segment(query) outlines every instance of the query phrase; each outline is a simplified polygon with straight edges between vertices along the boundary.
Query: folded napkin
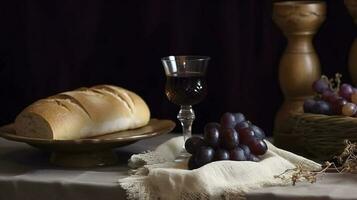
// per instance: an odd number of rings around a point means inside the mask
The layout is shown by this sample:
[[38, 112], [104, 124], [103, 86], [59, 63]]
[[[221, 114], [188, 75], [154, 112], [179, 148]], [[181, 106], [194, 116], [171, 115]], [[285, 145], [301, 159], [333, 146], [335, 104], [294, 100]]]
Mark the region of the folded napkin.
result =
[[280, 174], [286, 170], [295, 168], [298, 164], [309, 170], [317, 170], [322, 169], [320, 165], [312, 161], [284, 150], [277, 148], [267, 141], [268, 149], [267, 153], [261, 157], [261, 162], [241, 161], [225, 161], [213, 162], [194, 170], [187, 170], [187, 162], [175, 162], [174, 160], [181, 150], [183, 145], [183, 137], [175, 137], [157, 147], [154, 151], [133, 155], [129, 161], [129, 165], [132, 169], [131, 176], [118, 180], [122, 187], [126, 190], [128, 199], [163, 199], [171, 200], [182, 199], [186, 200], [201, 199], [244, 199], [245, 192], [263, 187], [274, 186], [278, 186], [291, 184], [290, 180], [283, 180], [273, 177]]

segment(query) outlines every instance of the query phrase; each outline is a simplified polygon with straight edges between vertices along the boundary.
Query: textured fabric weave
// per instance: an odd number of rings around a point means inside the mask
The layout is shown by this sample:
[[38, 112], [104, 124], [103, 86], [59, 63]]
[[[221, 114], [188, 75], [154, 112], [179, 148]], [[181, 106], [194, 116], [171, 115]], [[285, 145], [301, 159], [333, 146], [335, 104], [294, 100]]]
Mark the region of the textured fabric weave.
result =
[[131, 170], [132, 176], [119, 180], [122, 187], [126, 190], [128, 199], [166, 199], [170, 200], [183, 199], [187, 200], [200, 199], [244, 199], [244, 194], [249, 190], [272, 186], [279, 186], [291, 184], [290, 182], [274, 178], [274, 175], [278, 175], [288, 169], [296, 168], [296, 165], [301, 165], [305, 168], [311, 170], [318, 170], [322, 167], [313, 161], [275, 147], [267, 141], [268, 147], [268, 152], [262, 157], [260, 162], [243, 161], [239, 162], [235, 161], [225, 161], [213, 162], [195, 170], [187, 170], [187, 162], [175, 162], [174, 159], [180, 153], [183, 143], [183, 137], [177, 137], [171, 139], [157, 147], [154, 151], [133, 155], [129, 161], [129, 166], [134, 169]]

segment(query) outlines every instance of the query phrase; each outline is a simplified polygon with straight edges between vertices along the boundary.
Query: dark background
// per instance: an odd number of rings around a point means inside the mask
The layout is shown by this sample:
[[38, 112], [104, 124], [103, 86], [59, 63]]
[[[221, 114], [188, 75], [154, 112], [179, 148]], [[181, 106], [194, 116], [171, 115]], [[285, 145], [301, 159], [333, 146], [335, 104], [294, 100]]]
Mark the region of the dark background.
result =
[[[63, 91], [103, 83], [115, 84], [135, 91], [146, 100], [151, 109], [153, 117], [175, 119], [179, 108], [168, 101], [164, 94], [165, 75], [159, 58], [167, 55], [190, 54], [208, 55], [212, 58], [208, 72], [209, 95], [202, 103], [194, 107], [197, 117], [194, 127], [195, 132], [201, 132], [203, 124], [209, 121], [217, 121], [224, 111], [244, 112], [250, 120], [262, 127], [271, 134], [275, 114], [283, 99], [278, 83], [278, 62], [286, 44], [285, 38], [271, 20], [272, 0], [144, 0], [140, 1], [126, 0], [17, 0], [0, 2], [0, 93], [1, 107], [0, 124], [12, 122], [15, 116], [27, 105], [38, 99]], [[342, 0], [329, 0], [326, 20], [313, 42], [319, 55], [323, 73], [330, 75], [340, 71], [344, 76], [344, 81], [350, 82], [347, 72], [347, 59], [350, 46], [356, 33], [355, 26], [344, 5]]]

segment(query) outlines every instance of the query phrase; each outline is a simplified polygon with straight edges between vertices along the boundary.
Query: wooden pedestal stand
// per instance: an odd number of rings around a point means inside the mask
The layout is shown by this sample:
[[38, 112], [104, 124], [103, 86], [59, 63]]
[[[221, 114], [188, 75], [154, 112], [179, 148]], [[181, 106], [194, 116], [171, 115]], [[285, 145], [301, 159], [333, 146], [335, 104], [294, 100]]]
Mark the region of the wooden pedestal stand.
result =
[[280, 86], [283, 92], [285, 100], [277, 114], [275, 121], [274, 138], [279, 137], [278, 133], [284, 130], [284, 121], [286, 120], [290, 113], [298, 112], [302, 112], [302, 108], [303, 100], [313, 95], [312, 87], [312, 83], [321, 76], [319, 59], [312, 44], [313, 37], [325, 19], [326, 7], [326, 3], [319, 1], [286, 1], [284, 2], [275, 2], [273, 8], [273, 19], [275, 22], [281, 29], [288, 40], [288, 45], [281, 59], [279, 69], [279, 76]]

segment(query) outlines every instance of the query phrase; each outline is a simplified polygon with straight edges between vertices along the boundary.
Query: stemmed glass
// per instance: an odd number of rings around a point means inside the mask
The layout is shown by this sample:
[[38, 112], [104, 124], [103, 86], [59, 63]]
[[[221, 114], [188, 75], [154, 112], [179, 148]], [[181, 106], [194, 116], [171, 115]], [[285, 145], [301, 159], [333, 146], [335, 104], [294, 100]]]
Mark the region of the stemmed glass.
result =
[[[184, 142], [192, 136], [191, 130], [193, 122], [195, 118], [195, 114], [192, 108], [192, 106], [202, 101], [205, 97], [207, 93], [207, 87], [205, 79], [205, 75], [208, 62], [210, 58], [206, 56], [169, 56], [161, 59], [162, 63], [164, 67], [167, 79], [166, 83], [165, 90], [166, 95], [171, 102], [181, 107], [179, 112], [177, 118], [181, 123], [184, 138]], [[191, 155], [183, 148], [182, 153], [178, 156], [181, 158], [186, 158]]]

